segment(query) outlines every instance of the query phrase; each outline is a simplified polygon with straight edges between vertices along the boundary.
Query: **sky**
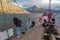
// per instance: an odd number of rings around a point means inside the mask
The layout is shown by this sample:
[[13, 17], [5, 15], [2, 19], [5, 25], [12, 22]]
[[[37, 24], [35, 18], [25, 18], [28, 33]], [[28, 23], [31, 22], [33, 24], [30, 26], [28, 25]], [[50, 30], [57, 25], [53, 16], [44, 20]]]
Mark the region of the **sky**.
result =
[[[39, 7], [41, 7], [46, 5], [46, 7], [48, 7], [49, 1], [50, 0], [16, 0], [19, 5], [24, 8], [27, 8], [32, 6], [35, 5]], [[54, 4], [60, 4], [60, 0], [52, 0], [51, 3]], [[12, 1], [13, 1], [14, 0], [12, 0]]]
[[[49, 3], [49, 0], [42, 0], [41, 2], [42, 4], [46, 4]], [[51, 3], [60, 3], [60, 0], [51, 0]]]

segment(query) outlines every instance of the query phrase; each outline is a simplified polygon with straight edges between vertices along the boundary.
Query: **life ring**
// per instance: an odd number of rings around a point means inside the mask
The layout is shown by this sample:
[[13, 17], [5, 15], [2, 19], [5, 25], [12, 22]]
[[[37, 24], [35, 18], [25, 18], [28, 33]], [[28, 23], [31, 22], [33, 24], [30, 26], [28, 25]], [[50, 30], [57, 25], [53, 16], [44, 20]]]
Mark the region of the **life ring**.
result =
[[42, 18], [40, 16], [39, 21], [41, 24], [42, 22]]

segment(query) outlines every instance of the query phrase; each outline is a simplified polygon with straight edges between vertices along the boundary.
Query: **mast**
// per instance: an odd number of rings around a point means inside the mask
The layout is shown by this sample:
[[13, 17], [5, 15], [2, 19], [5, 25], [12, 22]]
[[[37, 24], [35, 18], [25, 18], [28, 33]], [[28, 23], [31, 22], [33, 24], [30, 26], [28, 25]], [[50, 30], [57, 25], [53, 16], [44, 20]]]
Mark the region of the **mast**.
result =
[[49, 0], [49, 12], [51, 12], [51, 0]]

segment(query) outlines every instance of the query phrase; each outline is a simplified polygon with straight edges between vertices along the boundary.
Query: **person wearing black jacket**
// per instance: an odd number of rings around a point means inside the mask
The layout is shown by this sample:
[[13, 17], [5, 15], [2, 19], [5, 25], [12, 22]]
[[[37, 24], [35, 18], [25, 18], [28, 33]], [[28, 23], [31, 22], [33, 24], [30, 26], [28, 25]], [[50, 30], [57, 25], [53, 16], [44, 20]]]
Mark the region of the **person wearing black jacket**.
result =
[[55, 23], [55, 18], [52, 18], [52, 21], [54, 25]]
[[44, 27], [48, 27], [48, 24], [46, 20], [43, 21], [45, 22], [41, 25]]
[[16, 32], [17, 37], [20, 37], [21, 31], [21, 27], [22, 21], [16, 17], [13, 18], [14, 25], [16, 25], [16, 30], [15, 28]]
[[21, 25], [22, 21], [16, 17], [13, 18], [14, 24], [15, 25], [17, 26], [15, 27], [21, 27]]
[[50, 21], [49, 26], [49, 33], [54, 33], [55, 28], [53, 27], [55, 26], [52, 21]]
[[31, 28], [35, 26], [35, 21], [32, 21], [30, 29]]

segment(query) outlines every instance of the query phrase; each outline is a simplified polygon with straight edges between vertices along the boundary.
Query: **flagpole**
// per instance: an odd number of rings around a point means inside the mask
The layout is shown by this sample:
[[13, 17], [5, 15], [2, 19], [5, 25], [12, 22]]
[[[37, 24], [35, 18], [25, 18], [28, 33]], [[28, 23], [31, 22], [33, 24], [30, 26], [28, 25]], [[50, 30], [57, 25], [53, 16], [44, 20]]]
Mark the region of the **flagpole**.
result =
[[49, 0], [49, 12], [51, 12], [51, 0]]

